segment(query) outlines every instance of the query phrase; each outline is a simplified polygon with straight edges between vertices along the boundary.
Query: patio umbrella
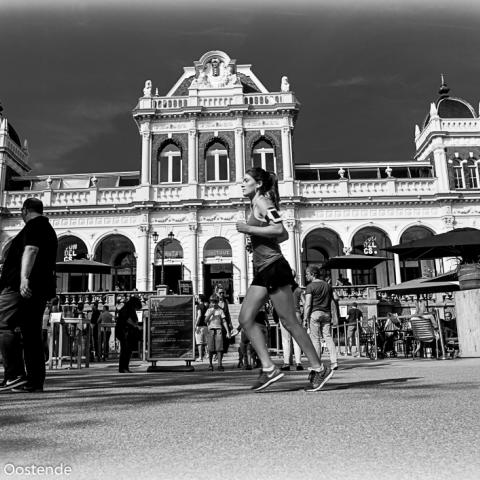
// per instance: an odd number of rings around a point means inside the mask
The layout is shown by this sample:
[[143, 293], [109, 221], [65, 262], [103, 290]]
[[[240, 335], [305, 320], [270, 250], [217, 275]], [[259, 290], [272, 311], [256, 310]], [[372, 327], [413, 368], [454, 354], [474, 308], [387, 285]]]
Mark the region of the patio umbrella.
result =
[[432, 259], [446, 257], [462, 257], [464, 262], [475, 262], [480, 254], [480, 230], [473, 228], [459, 228], [443, 233], [386, 248], [384, 249], [397, 254], [403, 259], [408, 258], [417, 259]]
[[328, 259], [325, 263], [322, 268], [327, 269], [370, 269], [374, 267], [383, 261], [388, 260], [387, 257], [379, 256], [366, 255], [354, 254], [349, 255], [335, 256]]
[[424, 277], [411, 280], [387, 287], [385, 287], [380, 289], [377, 291], [398, 294], [414, 294], [439, 293], [457, 291], [460, 289], [458, 281], [437, 281], [432, 278], [426, 278]]
[[71, 273], [83, 273], [106, 274], [111, 274], [111, 266], [107, 264], [86, 259], [79, 259], [70, 261], [56, 263], [56, 271], [60, 273], [60, 272]]

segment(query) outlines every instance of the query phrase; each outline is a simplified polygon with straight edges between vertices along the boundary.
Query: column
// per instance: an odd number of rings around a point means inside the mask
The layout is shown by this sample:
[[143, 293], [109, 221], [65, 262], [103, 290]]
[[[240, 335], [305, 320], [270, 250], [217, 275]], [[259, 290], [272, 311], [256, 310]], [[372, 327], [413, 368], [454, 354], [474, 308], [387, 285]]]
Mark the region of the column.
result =
[[244, 173], [244, 167], [245, 163], [244, 158], [244, 133], [242, 128], [236, 128], [235, 131], [235, 179], [236, 183], [241, 183], [243, 179]]
[[198, 285], [198, 232], [197, 234], [198, 228], [198, 224], [190, 224], [189, 227], [190, 232], [191, 248], [192, 253], [191, 268], [191, 278], [193, 289], [193, 294], [198, 294], [199, 290]]
[[140, 291], [146, 291], [150, 289], [151, 282], [149, 278], [148, 258], [149, 258], [149, 225], [140, 225], [139, 230], [137, 246], [137, 254], [136, 261], [137, 259], [136, 276], [136, 288]]
[[400, 258], [398, 254], [394, 254], [394, 261], [395, 279], [395, 283], [398, 284], [402, 283], [401, 276], [401, 271]]
[[145, 130], [142, 134], [142, 151], [141, 182], [142, 186], [150, 183], [150, 164], [151, 142], [151, 137], [150, 132], [145, 132]]
[[282, 148], [283, 168], [284, 176], [284, 180], [292, 180], [292, 164], [291, 141], [291, 132], [290, 127], [283, 127], [281, 132]]
[[439, 141], [439, 148], [435, 148], [433, 154], [434, 162], [435, 174], [438, 179], [438, 192], [449, 192], [450, 188], [449, 182], [448, 167], [446, 154], [442, 143]]
[[296, 220], [290, 219], [285, 222], [285, 226], [289, 236], [288, 242], [287, 259], [292, 269], [298, 274], [297, 256], [296, 239]]
[[190, 130], [188, 134], [188, 184], [194, 184], [198, 182], [197, 172], [198, 168], [197, 153], [197, 130]]

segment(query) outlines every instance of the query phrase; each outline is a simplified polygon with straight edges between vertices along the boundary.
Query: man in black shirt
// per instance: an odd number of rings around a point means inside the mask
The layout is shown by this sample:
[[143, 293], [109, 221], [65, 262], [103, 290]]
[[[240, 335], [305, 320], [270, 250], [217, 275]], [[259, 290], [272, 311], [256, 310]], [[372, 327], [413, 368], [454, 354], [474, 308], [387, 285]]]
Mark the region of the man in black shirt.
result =
[[[358, 324], [362, 321], [363, 317], [362, 311], [358, 307], [356, 301], [349, 310], [347, 314], [347, 331], [346, 338], [347, 355], [352, 355], [352, 350], [353, 340]], [[357, 356], [359, 347], [357, 344]]]
[[[22, 206], [21, 215], [25, 223], [24, 227], [13, 240], [7, 254], [0, 279], [0, 346], [5, 368], [5, 378], [1, 390], [11, 390], [29, 392], [42, 392], [45, 378], [45, 362], [42, 337], [42, 319], [47, 300], [55, 296], [56, 282], [55, 271], [56, 255], [58, 243], [56, 233], [43, 213], [43, 203], [37, 198], [27, 198]], [[23, 344], [23, 359], [21, 346], [17, 331], [21, 332]]]

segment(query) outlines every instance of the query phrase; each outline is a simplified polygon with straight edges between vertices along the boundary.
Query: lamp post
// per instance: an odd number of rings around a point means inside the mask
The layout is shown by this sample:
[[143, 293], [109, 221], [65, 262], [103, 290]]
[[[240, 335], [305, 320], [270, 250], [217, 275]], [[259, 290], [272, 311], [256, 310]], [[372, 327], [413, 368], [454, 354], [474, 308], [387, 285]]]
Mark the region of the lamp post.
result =
[[[174, 235], [172, 231], [168, 234], [167, 238], [162, 239], [159, 244], [160, 249], [161, 253], [161, 277], [160, 281], [161, 285], [164, 285], [164, 268], [165, 250], [165, 246], [173, 242], [174, 238]], [[157, 232], [155, 230], [152, 234], [152, 237], [155, 244], [157, 244], [159, 236]]]

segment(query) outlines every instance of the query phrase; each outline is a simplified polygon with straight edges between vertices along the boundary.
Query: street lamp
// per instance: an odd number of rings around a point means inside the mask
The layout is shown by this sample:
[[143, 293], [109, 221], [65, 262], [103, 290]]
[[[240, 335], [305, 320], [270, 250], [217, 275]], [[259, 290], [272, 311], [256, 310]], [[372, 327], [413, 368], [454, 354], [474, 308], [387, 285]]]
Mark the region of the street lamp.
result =
[[[159, 244], [160, 249], [161, 253], [161, 277], [160, 281], [161, 285], [164, 285], [164, 268], [165, 250], [165, 246], [173, 242], [174, 238], [174, 235], [172, 231], [168, 234], [167, 238], [161, 240]], [[158, 242], [159, 235], [155, 230], [152, 234], [152, 237], [155, 244]]]

